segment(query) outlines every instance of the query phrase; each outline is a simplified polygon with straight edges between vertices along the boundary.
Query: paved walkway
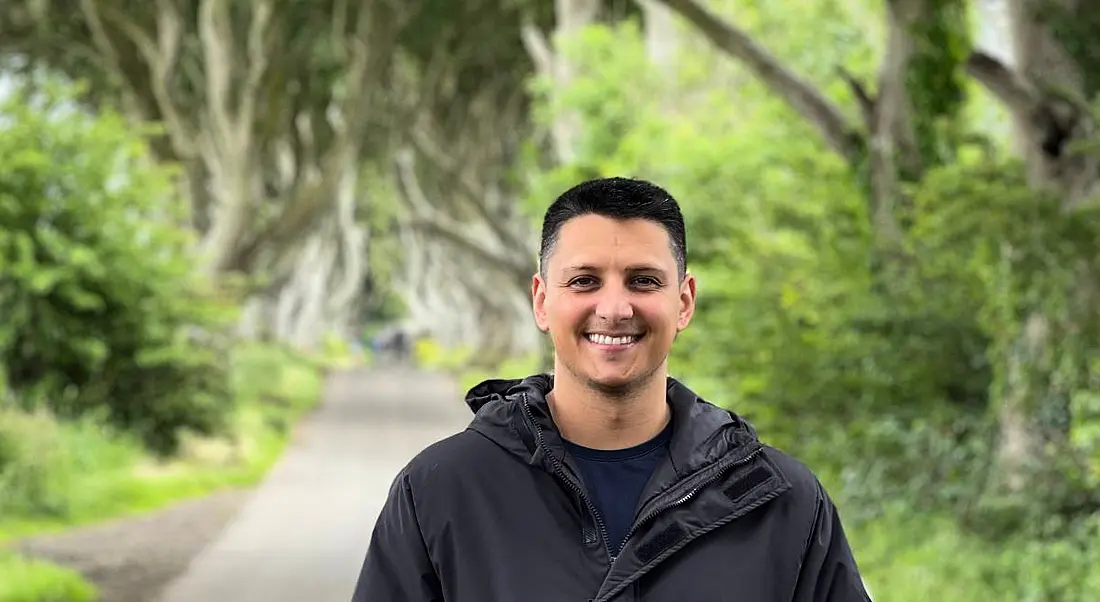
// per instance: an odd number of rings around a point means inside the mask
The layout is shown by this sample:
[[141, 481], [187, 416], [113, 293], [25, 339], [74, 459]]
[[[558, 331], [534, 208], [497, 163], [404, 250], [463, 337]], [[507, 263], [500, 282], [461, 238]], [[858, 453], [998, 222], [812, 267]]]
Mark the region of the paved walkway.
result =
[[323, 406], [301, 426], [295, 440], [261, 486], [217, 540], [195, 558], [186, 572], [166, 589], [159, 602], [349, 602], [372, 528], [395, 474], [412, 456], [429, 444], [464, 428], [472, 416], [452, 382], [438, 375], [396, 369], [375, 372], [363, 371], [337, 375], [332, 381]]

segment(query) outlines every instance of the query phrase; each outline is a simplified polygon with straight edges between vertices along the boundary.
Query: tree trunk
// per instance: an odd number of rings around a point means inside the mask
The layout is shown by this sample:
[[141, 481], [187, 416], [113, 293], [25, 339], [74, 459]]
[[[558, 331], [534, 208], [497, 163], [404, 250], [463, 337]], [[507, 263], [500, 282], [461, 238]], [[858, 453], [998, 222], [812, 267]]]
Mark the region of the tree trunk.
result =
[[[465, 180], [454, 166], [449, 165], [441, 144], [422, 131], [418, 140], [419, 152], [407, 147], [396, 154], [394, 171], [400, 194], [408, 214], [407, 228], [401, 232], [408, 254], [406, 261], [406, 287], [413, 322], [444, 344], [475, 349], [482, 359], [495, 356], [500, 359], [527, 352], [529, 337], [516, 337], [515, 333], [532, 328], [528, 311], [521, 314], [505, 309], [516, 307], [516, 301], [526, 299], [531, 276], [537, 268], [528, 255], [528, 247], [524, 239], [514, 234], [512, 225], [522, 218], [500, 214], [500, 210], [487, 204], [490, 199], [502, 196], [501, 192]], [[475, 221], [459, 221], [450, 214], [461, 212], [464, 207], [432, 201], [422, 180], [417, 158], [427, 156], [435, 168], [457, 180], [470, 199], [472, 213], [479, 218]], [[466, 275], [460, 279], [453, 277], [457, 273]]]
[[[970, 62], [971, 73], [1007, 105], [1013, 120], [1017, 149], [1024, 160], [1030, 184], [1039, 193], [1058, 195], [1066, 211], [1072, 211], [1096, 193], [1100, 175], [1100, 165], [1095, 153], [1074, 152], [1073, 145], [1096, 139], [1096, 124], [1087, 103], [1098, 92], [1087, 88], [1081, 67], [1061, 43], [1049, 17], [1039, 18], [1039, 11], [1070, 10], [1073, 4], [1065, 0], [1049, 1], [1021, 0], [1007, 4], [1014, 66], [1010, 68], [988, 56], [979, 56]], [[1049, 489], [1055, 472], [1051, 461], [1058, 457], [1072, 457], [1065, 432], [1046, 428], [1039, 416], [1045, 406], [1069, 404], [1059, 400], [1052, 388], [1059, 386], [1050, 379], [1055, 368], [1047, 359], [1052, 345], [1065, 344], [1051, 337], [1052, 328], [1063, 329], [1092, 319], [1090, 315], [1057, 315], [1037, 306], [1019, 323], [1002, 371], [1000, 393], [995, 402], [999, 433], [993, 488], [1013, 495]], [[1084, 271], [1076, 284], [1081, 291], [1092, 290], [1094, 275]], [[1094, 304], [1085, 304], [1084, 311], [1095, 313]]]
[[[553, 90], [565, 90], [575, 78], [576, 67], [556, 47], [578, 35], [584, 28], [596, 22], [601, 4], [600, 0], [555, 0], [555, 10], [556, 26], [550, 41], [533, 25], [525, 25], [522, 30], [523, 41], [540, 75], [553, 81]], [[551, 126], [551, 144], [555, 160], [561, 164], [569, 164], [575, 160], [582, 136], [580, 117], [575, 112], [563, 111], [557, 113]]]
[[680, 45], [675, 15], [668, 6], [656, 0], [637, 0], [643, 11], [644, 34], [647, 57], [652, 65], [664, 75], [672, 75], [676, 72], [678, 56]]

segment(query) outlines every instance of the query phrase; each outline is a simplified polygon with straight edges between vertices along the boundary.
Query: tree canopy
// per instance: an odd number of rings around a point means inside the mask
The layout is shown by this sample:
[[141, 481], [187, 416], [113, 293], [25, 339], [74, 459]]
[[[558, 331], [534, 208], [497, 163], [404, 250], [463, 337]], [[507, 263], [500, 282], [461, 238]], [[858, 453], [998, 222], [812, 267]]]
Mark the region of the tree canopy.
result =
[[[10, 242], [11, 314], [25, 317], [0, 344], [9, 381], [27, 390], [36, 382], [76, 383], [82, 400], [96, 400], [89, 370], [103, 370], [96, 339], [128, 359], [196, 332], [225, 333], [219, 321], [195, 314], [210, 306], [178, 291], [224, 291], [245, 275], [232, 326], [240, 333], [316, 346], [324, 334], [360, 330], [365, 314], [403, 317], [408, 327], [489, 371], [541, 350], [528, 305], [539, 218], [553, 197], [580, 179], [624, 174], [654, 180], [680, 199], [688, 224], [691, 270], [701, 282], [696, 322], [678, 339], [669, 365], [699, 392], [746, 415], [767, 440], [805, 460], [827, 483], [852, 524], [858, 555], [881, 599], [1092, 600], [1100, 587], [1089, 568], [1100, 561], [1100, 439], [1097, 185], [1100, 175], [1097, 117], [1100, 22], [1083, 2], [1024, 0], [997, 5], [959, 0], [752, 3], [745, 0], [408, 0], [256, 1], [27, 0], [0, 7], [0, 51], [11, 72], [84, 81], [80, 110], [104, 120], [71, 137], [17, 106], [3, 185], [17, 191], [0, 232]], [[165, 237], [172, 261], [71, 225], [85, 209], [103, 229], [119, 220], [133, 237]], [[89, 158], [138, 147], [148, 145], [131, 188], [112, 189], [108, 167]], [[49, 254], [53, 240], [33, 227], [53, 215], [65, 239], [121, 264], [104, 273], [83, 253]], [[83, 292], [90, 290], [125, 307], [154, 308], [87, 325], [65, 317], [93, 310]], [[29, 326], [63, 322], [68, 346]], [[1004, 50], [977, 43], [997, 22]], [[75, 192], [83, 188], [106, 200], [83, 209]], [[196, 400], [195, 429], [216, 422]], [[35, 146], [38, 126], [60, 142]], [[130, 202], [143, 225], [121, 218]], [[27, 239], [42, 248], [28, 264]], [[141, 277], [147, 288], [127, 288], [122, 282]]]

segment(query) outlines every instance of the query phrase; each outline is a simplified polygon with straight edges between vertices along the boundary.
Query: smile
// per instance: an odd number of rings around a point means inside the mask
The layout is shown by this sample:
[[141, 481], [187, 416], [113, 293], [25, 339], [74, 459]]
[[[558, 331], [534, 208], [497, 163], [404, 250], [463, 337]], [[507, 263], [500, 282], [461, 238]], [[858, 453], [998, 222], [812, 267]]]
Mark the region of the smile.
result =
[[642, 338], [642, 335], [621, 335], [613, 336], [605, 334], [595, 333], [585, 334], [585, 337], [588, 341], [597, 345], [613, 347], [623, 347], [631, 345], [635, 343]]

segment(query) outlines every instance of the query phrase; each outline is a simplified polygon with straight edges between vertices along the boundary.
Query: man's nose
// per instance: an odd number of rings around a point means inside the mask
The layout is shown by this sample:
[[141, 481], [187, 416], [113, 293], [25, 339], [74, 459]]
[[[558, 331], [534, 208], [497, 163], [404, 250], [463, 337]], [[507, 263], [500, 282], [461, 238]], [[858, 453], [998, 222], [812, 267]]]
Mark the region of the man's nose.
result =
[[602, 320], [613, 322], [628, 320], [633, 317], [633, 309], [628, 291], [621, 287], [605, 286], [600, 290], [595, 312], [597, 317]]

